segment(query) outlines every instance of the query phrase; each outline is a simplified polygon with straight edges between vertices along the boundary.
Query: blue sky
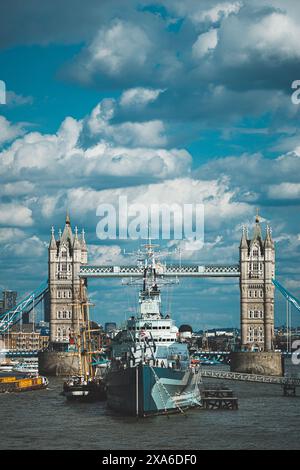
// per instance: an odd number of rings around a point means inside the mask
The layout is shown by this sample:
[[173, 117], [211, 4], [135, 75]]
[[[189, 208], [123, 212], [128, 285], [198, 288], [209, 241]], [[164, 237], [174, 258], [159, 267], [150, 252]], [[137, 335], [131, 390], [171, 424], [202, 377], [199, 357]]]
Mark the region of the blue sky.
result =
[[[256, 207], [260, 207], [262, 224], [271, 224], [276, 245], [277, 278], [299, 298], [299, 264], [300, 242], [299, 217], [300, 184], [299, 107], [291, 102], [292, 82], [300, 78], [300, 5], [291, 0], [222, 0], [108, 1], [91, 0], [86, 4], [78, 0], [12, 1], [1, 4], [0, 31], [0, 79], [5, 81], [8, 92], [6, 105], [0, 105], [0, 224], [1, 288], [17, 289], [23, 296], [47, 277], [47, 246], [51, 226], [63, 227], [66, 209], [70, 210], [73, 225], [85, 227], [91, 263], [125, 262], [122, 250], [136, 247], [117, 240], [106, 244], [96, 238], [96, 208], [100, 202], [115, 202], [120, 194], [127, 195], [129, 202], [203, 203], [205, 208], [205, 244], [202, 250], [183, 253], [182, 257], [189, 262], [237, 262], [241, 225], [253, 225]], [[239, 325], [239, 294], [237, 280], [185, 280], [173, 295], [173, 313], [178, 322], [191, 322], [195, 328]], [[129, 307], [126, 290], [116, 282], [93, 281], [89, 285], [96, 319], [122, 321]], [[278, 295], [276, 307], [276, 321], [281, 324], [284, 319], [284, 302]]]

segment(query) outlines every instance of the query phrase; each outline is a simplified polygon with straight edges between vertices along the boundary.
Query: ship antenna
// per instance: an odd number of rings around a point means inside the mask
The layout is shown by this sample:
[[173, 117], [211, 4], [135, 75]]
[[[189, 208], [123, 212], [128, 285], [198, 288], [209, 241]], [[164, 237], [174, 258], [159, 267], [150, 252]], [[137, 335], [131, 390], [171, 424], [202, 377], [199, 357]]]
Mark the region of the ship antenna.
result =
[[151, 218], [149, 218], [148, 227], [148, 243], [151, 247], [152, 242], [151, 237], [151, 228], [152, 230], [151, 223]]

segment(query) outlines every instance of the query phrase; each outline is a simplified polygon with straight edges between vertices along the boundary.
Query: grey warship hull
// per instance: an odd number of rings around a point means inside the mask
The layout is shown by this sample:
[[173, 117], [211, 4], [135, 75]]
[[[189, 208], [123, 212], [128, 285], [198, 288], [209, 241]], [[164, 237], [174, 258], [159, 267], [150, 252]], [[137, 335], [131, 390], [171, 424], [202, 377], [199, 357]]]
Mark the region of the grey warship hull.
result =
[[143, 364], [136, 366], [123, 369], [112, 370], [108, 373], [106, 382], [107, 390], [107, 401], [110, 408], [120, 413], [133, 416], [138, 416], [142, 417], [159, 414], [180, 412], [184, 409], [196, 407], [200, 407], [200, 396], [198, 383], [199, 379], [197, 371], [190, 368], [182, 371], [164, 367], [153, 367]]

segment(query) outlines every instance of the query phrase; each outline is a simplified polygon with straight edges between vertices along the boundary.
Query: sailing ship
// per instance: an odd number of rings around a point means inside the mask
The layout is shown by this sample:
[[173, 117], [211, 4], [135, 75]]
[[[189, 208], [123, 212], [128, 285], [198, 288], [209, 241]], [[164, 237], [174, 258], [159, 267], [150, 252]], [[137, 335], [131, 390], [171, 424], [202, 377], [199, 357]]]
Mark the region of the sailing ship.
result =
[[184, 412], [184, 409], [201, 406], [201, 400], [199, 386], [201, 379], [200, 368], [192, 363], [189, 353], [187, 343], [180, 341], [178, 330], [170, 314], [163, 315], [161, 307], [161, 298], [160, 285], [168, 283], [161, 278], [159, 283], [157, 274], [160, 264], [156, 262], [155, 247], [149, 239], [144, 251], [144, 257], [142, 261], [142, 287], [139, 294], [139, 307], [137, 316], [129, 318], [123, 328], [112, 341], [111, 350], [111, 362], [106, 378], [107, 403], [110, 408], [120, 413], [142, 417], [152, 415], [176, 412]]
[[[77, 401], [101, 401], [106, 399], [106, 394], [105, 383], [102, 375], [97, 374], [97, 370], [93, 365], [91, 356], [97, 352], [91, 349], [91, 331], [88, 310], [89, 303], [85, 303], [81, 302], [81, 318], [85, 318], [85, 325], [80, 325], [78, 315], [78, 327], [77, 346], [79, 369], [79, 374], [71, 376], [63, 385], [63, 394], [68, 400]], [[86, 311], [83, 309], [86, 305]]]

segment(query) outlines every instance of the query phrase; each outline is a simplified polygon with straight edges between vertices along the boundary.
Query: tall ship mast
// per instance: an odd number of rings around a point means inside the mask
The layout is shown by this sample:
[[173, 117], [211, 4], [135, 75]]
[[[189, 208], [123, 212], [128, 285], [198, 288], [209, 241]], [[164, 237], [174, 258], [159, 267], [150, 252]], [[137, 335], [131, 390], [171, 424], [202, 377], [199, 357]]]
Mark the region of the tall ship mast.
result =
[[71, 377], [63, 383], [63, 393], [68, 400], [85, 401], [101, 401], [106, 399], [105, 383], [102, 377], [96, 377], [94, 369], [92, 365], [92, 356], [94, 352], [91, 347], [91, 335], [89, 313], [89, 302], [81, 302], [80, 305], [81, 313], [80, 317], [85, 319], [84, 325], [80, 325], [78, 317], [77, 354], [78, 354], [79, 374]]
[[116, 411], [130, 415], [144, 416], [174, 412], [182, 412], [187, 408], [200, 406], [200, 395], [199, 386], [201, 379], [200, 369], [191, 364], [187, 343], [180, 341], [177, 326], [169, 314], [163, 315], [161, 305], [161, 295], [160, 286], [170, 282], [157, 277], [160, 265], [156, 260], [155, 247], [149, 238], [148, 242], [144, 247], [142, 263], [143, 263], [143, 274], [140, 280], [141, 286], [138, 303], [138, 314], [127, 320], [125, 326], [112, 341], [111, 352], [111, 364], [106, 377], [106, 387], [108, 406]]

